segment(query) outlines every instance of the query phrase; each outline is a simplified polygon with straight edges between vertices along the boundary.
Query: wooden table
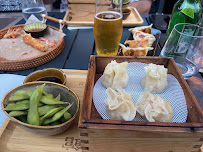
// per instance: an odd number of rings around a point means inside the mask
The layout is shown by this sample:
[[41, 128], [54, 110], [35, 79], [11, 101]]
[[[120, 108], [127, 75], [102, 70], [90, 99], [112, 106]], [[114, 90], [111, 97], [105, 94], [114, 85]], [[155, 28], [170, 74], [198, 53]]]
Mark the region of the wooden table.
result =
[[[55, 68], [64, 69], [68, 69], [87, 70], [89, 61], [90, 55], [95, 54], [96, 54], [95, 47], [93, 31], [93, 29], [79, 29], [69, 30], [65, 27], [64, 26], [63, 30], [66, 35], [65, 40], [65, 47], [62, 53], [54, 59], [51, 61], [43, 65], [31, 69], [20, 71], [0, 71], [0, 74], [6, 73], [9, 74], [14, 74], [23, 75], [25, 76], [36, 70], [53, 67]], [[202, 109], [203, 109], [203, 81], [202, 74], [198, 73], [196, 75], [188, 79], [187, 82], [190, 88], [194, 94]], [[165, 37], [166, 33], [162, 33], [161, 36], [160, 40], [157, 47], [156, 56], [158, 56], [164, 44]], [[63, 19], [65, 13], [54, 12], [50, 12], [48, 15], [59, 19]], [[130, 33], [127, 28], [123, 28], [123, 32], [121, 40], [121, 44], [122, 43], [126, 40]], [[147, 25], [151, 24], [150, 20], [149, 19], [149, 15], [141, 15], [144, 21], [143, 25]], [[51, 21], [47, 21], [47, 24], [52, 26], [59, 27], [59, 24]], [[16, 24], [24, 24], [25, 22], [23, 19]]]
[[[63, 29], [64, 33], [66, 33], [65, 42], [65, 47], [62, 53], [54, 59], [51, 61], [45, 64], [38, 67], [26, 70], [20, 71], [0, 71], [0, 75], [2, 73], [6, 73], [23, 75], [25, 76], [34, 71], [37, 70], [51, 67], [63, 69], [70, 69], [87, 70], [88, 68], [88, 64], [90, 55], [95, 54], [96, 54], [95, 47], [93, 31], [93, 29], [80, 29], [68, 30], [65, 26]], [[202, 109], [203, 107], [203, 82], [202, 75], [199, 73], [187, 80], [187, 82], [189, 86], [194, 94]], [[158, 45], [157, 50], [155, 55], [158, 56], [164, 44], [165, 37], [166, 33], [162, 33]], [[59, 19], [63, 19], [65, 13], [55, 12], [51, 12], [48, 15]], [[130, 33], [127, 28], [123, 28], [123, 33], [122, 35], [121, 42], [122, 44], [126, 40]], [[149, 15], [141, 15], [144, 21], [143, 25], [147, 25], [151, 24], [150, 20], [149, 19]], [[47, 24], [58, 28], [59, 24], [49, 20], [48, 19]], [[23, 19], [16, 24], [24, 24], [25, 22]]]

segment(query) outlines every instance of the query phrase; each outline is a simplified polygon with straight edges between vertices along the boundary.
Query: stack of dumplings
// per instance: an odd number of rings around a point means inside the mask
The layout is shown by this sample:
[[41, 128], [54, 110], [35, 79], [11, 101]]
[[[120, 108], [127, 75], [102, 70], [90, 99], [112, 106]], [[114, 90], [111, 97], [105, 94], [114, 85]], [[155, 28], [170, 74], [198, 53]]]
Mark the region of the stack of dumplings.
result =
[[117, 63], [114, 59], [106, 66], [103, 74], [102, 81], [102, 85], [108, 89], [106, 89], [107, 99], [105, 100], [106, 110], [107, 114], [111, 120], [117, 120], [132, 121], [135, 117], [137, 112], [149, 122], [171, 122], [173, 118], [173, 111], [172, 107], [168, 101], [164, 99], [159, 96], [154, 95], [151, 93], [157, 93], [155, 94], [161, 93], [165, 90], [168, 84], [167, 81], [167, 75], [168, 69], [163, 66], [164, 65], [149, 64], [149, 66], [144, 67], [145, 72], [145, 76], [141, 79], [141, 85], [144, 91], [140, 96], [136, 104], [133, 103], [131, 95], [125, 92], [124, 87], [127, 86], [128, 82], [127, 66], [128, 64], [127, 62]]
[[133, 35], [133, 39], [135, 40], [127, 40], [124, 44], [128, 45], [128, 47], [122, 44], [118, 44], [120, 45], [122, 49], [122, 54], [123, 52], [124, 56], [146, 56], [148, 52], [148, 51], [153, 50], [153, 47], [151, 47], [153, 43], [156, 39], [151, 33], [151, 29], [152, 25], [148, 26], [137, 27], [129, 29], [129, 31], [131, 31]]
[[127, 87], [128, 81], [127, 67], [128, 63], [126, 62], [118, 63], [114, 60], [106, 66], [103, 74], [102, 81], [102, 85], [107, 88], [111, 87], [111, 88], [115, 90], [120, 88], [124, 88], [126, 85]]

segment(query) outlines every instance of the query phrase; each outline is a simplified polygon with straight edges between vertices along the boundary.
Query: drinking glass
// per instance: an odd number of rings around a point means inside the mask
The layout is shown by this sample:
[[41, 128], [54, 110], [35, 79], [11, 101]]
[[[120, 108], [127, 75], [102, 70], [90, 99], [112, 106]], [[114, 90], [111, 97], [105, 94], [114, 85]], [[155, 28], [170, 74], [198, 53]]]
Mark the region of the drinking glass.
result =
[[165, 57], [173, 57], [182, 74], [185, 80], [196, 74], [199, 70], [201, 66], [203, 53], [203, 28], [197, 25], [193, 24], [184, 23], [180, 23], [175, 25], [171, 33], [162, 50], [160, 56]]
[[27, 21], [29, 17], [33, 14], [36, 17], [41, 21], [43, 21], [42, 16], [41, 18], [40, 14], [46, 14], [47, 16], [47, 12], [46, 9], [42, 0], [21, 0], [22, 8], [22, 13], [25, 20]]
[[94, 34], [96, 46], [96, 50], [98, 55], [116, 55], [118, 51], [120, 41], [123, 29], [122, 24], [122, 0], [116, 0], [112, 5], [110, 0], [96, 0], [95, 3], [95, 8], [94, 27]]

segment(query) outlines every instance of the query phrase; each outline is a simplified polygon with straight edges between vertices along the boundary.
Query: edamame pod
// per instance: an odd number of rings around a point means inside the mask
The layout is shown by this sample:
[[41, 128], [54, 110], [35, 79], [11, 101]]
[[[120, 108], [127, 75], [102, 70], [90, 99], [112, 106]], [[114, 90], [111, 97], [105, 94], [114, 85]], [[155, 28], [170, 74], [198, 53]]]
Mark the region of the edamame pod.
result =
[[10, 117], [14, 117], [18, 116], [27, 115], [27, 111], [11, 111], [9, 114]]
[[59, 93], [57, 97], [54, 99], [60, 101], [61, 96], [60, 93]]
[[38, 105], [44, 89], [45, 84], [40, 85], [38, 88], [35, 89], [30, 98], [30, 107], [28, 112], [27, 119], [28, 123], [32, 125], [39, 125], [39, 118], [38, 109]]
[[42, 96], [40, 100], [41, 103], [42, 101], [42, 103], [51, 105], [58, 104], [67, 104], [67, 102], [60, 101], [53, 99], [50, 98], [45, 96]]
[[45, 94], [45, 97], [53, 99], [55, 97], [51, 94], [47, 94], [46, 96]]
[[65, 122], [72, 118], [72, 115], [68, 112], [66, 111], [63, 116], [63, 117], [60, 118], [61, 123], [62, 122]]
[[24, 100], [16, 102], [16, 104], [25, 103], [29, 104], [29, 100]]
[[38, 107], [38, 110], [39, 116], [43, 116], [44, 115], [50, 110], [54, 108], [58, 107], [58, 105], [45, 105], [41, 107]]
[[17, 104], [15, 103], [11, 103], [7, 105], [6, 108], [5, 108], [2, 110], [8, 111], [21, 110], [25, 110], [29, 109], [29, 103], [21, 103]]
[[27, 90], [17, 90], [14, 94], [14, 96], [17, 96], [26, 94]]
[[69, 105], [62, 110], [58, 112], [52, 117], [44, 120], [43, 125], [46, 125], [54, 122], [55, 121], [59, 120], [63, 115], [73, 104], [73, 103]]
[[25, 100], [31, 98], [27, 95], [14, 95], [16, 96], [12, 96], [7, 100], [10, 101], [16, 101]]
[[19, 90], [15, 92], [14, 95], [14, 96], [27, 95], [30, 97], [33, 92], [33, 90]]
[[51, 117], [59, 111], [65, 108], [61, 107], [56, 107], [58, 108], [54, 108], [48, 111], [44, 116], [40, 118], [40, 126], [42, 124], [44, 120]]

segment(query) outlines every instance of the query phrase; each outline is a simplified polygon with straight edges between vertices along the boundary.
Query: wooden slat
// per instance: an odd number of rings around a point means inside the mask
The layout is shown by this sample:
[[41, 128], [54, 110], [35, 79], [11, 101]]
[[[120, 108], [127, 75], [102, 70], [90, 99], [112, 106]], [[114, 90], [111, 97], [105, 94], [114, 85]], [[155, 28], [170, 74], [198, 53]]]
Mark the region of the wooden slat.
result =
[[[95, 5], [93, 4], [73, 4], [69, 5], [69, 11], [67, 11], [65, 16], [64, 19], [65, 20], [67, 25], [70, 26], [93, 26], [94, 22], [95, 10]], [[143, 20], [138, 12], [135, 8], [131, 7], [128, 8], [132, 11], [131, 12], [130, 15], [124, 20], [123, 21], [123, 26], [126, 27], [132, 27], [140, 25], [142, 25], [144, 21]], [[104, 8], [108, 11], [109, 7], [108, 5], [106, 6], [105, 4]]]
[[73, 43], [75, 38], [78, 31], [79, 30], [67, 30], [65, 27], [63, 30], [66, 35], [65, 41], [65, 45], [64, 49], [61, 54], [54, 59], [49, 62], [46, 63], [36, 68], [38, 69], [36, 70], [40, 69], [52, 67], [57, 68], [63, 68], [64, 65], [66, 61], [71, 50], [71, 47]]
[[[201, 139], [202, 135], [196, 134], [178, 133], [178, 132], [173, 134], [171, 133], [163, 133], [161, 132], [159, 133], [151, 131], [144, 131], [140, 130], [134, 131], [128, 131], [123, 129], [118, 131], [114, 128], [109, 129], [104, 127], [106, 126], [100, 127], [104, 129], [101, 129], [95, 128], [95, 127], [91, 125], [87, 130], [85, 129], [80, 129], [81, 135], [81, 140], [85, 140], [88, 142], [81, 145], [89, 148], [89, 151], [108, 151], [108, 150], [113, 152], [120, 151], [132, 151], [141, 152], [145, 151], [156, 152], [158, 151], [163, 152], [186, 152], [184, 151], [190, 152], [195, 151], [197, 152], [202, 143]], [[87, 134], [86, 136], [82, 136], [83, 134]]]
[[90, 56], [91, 55], [93, 50], [94, 38], [93, 29], [84, 30], [80, 29], [75, 42], [68, 59], [64, 68], [70, 69], [74, 69], [87, 70]]
[[[69, 129], [63, 133], [58, 135], [52, 136], [47, 136], [35, 134], [29, 132], [25, 130], [20, 128], [7, 118], [3, 124], [0, 128], [0, 152], [68, 152], [82, 152], [82, 150], [80, 138], [80, 133], [78, 127], [77, 128], [78, 122], [78, 118], [77, 118]], [[78, 96], [80, 100], [81, 103], [83, 98], [83, 97], [87, 71], [75, 70], [61, 69], [66, 73], [67, 81], [66, 86], [68, 87], [75, 92]]]

